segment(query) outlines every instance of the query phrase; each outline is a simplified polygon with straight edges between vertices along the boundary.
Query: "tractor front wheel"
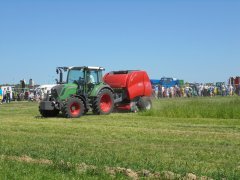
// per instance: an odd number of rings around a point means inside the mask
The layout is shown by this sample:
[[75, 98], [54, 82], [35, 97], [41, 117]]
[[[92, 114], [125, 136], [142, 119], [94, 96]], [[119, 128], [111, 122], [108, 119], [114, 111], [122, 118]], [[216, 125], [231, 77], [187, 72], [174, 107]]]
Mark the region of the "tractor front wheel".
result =
[[110, 114], [113, 110], [114, 104], [113, 93], [108, 89], [102, 89], [98, 94], [93, 103], [93, 113], [96, 114], [101, 115], [105, 115]]
[[77, 118], [83, 115], [85, 109], [84, 104], [82, 100], [78, 98], [69, 98], [64, 105], [62, 111], [63, 115], [67, 118]]

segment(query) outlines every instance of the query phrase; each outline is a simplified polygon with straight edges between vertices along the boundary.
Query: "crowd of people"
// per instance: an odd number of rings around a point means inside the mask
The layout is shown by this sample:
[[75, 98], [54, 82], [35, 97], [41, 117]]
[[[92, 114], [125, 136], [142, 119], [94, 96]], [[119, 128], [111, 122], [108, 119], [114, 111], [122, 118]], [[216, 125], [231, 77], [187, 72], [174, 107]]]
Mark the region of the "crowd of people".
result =
[[1, 89], [0, 87], [0, 104], [5, 103], [10, 103], [12, 101], [39, 101], [44, 98], [45, 94], [44, 90], [41, 89], [37, 90], [30, 90], [26, 91], [22, 90], [23, 91], [18, 91], [10, 90], [10, 88], [5, 88]]
[[153, 85], [153, 97], [158, 98], [164, 98], [183, 97], [189, 97], [198, 96], [202, 97], [203, 96], [208, 96], [212, 97], [217, 95], [224, 96], [232, 96], [235, 94], [239, 95], [240, 97], [240, 84], [236, 86], [230, 85], [220, 84], [222, 85], [218, 86], [211, 84], [187, 84], [183, 86], [180, 86], [182, 87], [176, 85], [172, 87], [166, 87], [159, 85]]
[[[187, 97], [192, 97], [196, 96], [203, 97], [209, 96], [211, 97], [219, 95], [220, 96], [231, 96], [235, 95], [235, 94], [240, 96], [240, 84], [238, 85], [227, 85], [223, 84], [216, 86], [218, 85], [208, 84], [186, 84], [182, 86], [180, 86], [176, 85], [172, 87], [165, 87], [161, 85], [152, 85], [153, 89], [152, 94], [153, 97], [158, 99], [161, 98]], [[20, 101], [24, 100], [33, 101], [39, 101], [44, 98], [44, 97], [48, 90], [45, 86], [45, 88], [40, 88], [30, 91], [22, 91], [18, 92], [13, 90], [8, 87], [6, 88], [0, 88], [0, 103], [9, 103], [12, 101]]]

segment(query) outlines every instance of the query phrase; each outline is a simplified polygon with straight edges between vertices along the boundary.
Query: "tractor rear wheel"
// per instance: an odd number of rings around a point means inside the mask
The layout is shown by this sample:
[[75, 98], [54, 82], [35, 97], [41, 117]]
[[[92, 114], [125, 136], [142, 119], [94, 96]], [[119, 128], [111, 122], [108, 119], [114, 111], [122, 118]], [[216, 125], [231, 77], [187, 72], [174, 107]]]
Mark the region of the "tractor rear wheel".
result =
[[138, 107], [140, 111], [146, 111], [152, 109], [152, 102], [150, 97], [140, 97], [137, 103], [137, 107]]
[[109, 114], [113, 111], [114, 105], [113, 93], [108, 89], [102, 89], [98, 94], [96, 98], [94, 99], [92, 107], [93, 109], [93, 113], [96, 114], [101, 115], [105, 115]]
[[83, 115], [85, 109], [84, 104], [82, 100], [78, 98], [69, 98], [66, 103], [65, 103], [63, 107], [62, 112], [64, 116], [64, 117], [69, 118], [77, 118]]
[[59, 110], [43, 110], [39, 109], [39, 111], [43, 118], [44, 117], [55, 117], [59, 114]]

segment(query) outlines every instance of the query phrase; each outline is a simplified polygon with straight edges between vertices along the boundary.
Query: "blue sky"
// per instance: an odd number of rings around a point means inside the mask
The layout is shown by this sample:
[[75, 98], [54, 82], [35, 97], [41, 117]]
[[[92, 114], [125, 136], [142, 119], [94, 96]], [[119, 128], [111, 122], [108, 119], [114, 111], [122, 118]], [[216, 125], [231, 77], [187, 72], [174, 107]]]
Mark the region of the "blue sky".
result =
[[151, 78], [157, 79], [163, 76], [175, 77], [190, 82], [207, 82], [226, 81], [228, 77], [240, 75], [240, 1], [234, 0], [162, 0], [118, 0], [94, 0], [43, 0], [39, 1], [29, 0], [0, 0], [0, 61], [1, 65], [0, 76], [0, 83], [17, 83], [21, 79], [33, 78], [36, 83], [42, 84], [55, 82], [55, 66], [79, 66], [86, 65], [106, 67], [106, 72], [114, 70], [133, 69], [141, 69], [146, 70]]

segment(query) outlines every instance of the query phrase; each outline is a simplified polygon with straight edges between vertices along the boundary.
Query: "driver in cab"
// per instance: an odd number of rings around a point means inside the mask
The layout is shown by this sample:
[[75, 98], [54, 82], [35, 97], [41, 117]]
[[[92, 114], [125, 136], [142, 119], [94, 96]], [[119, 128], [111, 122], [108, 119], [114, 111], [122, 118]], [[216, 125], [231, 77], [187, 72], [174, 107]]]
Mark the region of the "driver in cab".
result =
[[95, 81], [94, 77], [89, 70], [88, 72], [87, 70], [87, 84], [91, 84], [95, 83]]

